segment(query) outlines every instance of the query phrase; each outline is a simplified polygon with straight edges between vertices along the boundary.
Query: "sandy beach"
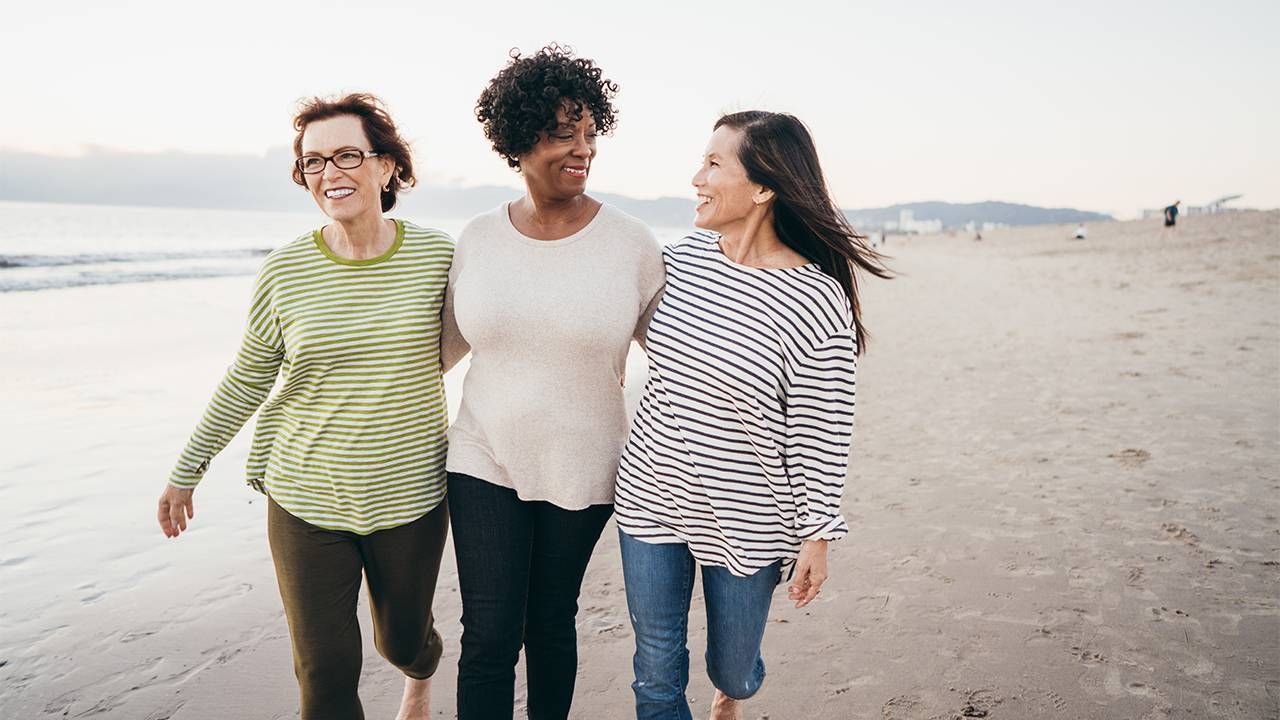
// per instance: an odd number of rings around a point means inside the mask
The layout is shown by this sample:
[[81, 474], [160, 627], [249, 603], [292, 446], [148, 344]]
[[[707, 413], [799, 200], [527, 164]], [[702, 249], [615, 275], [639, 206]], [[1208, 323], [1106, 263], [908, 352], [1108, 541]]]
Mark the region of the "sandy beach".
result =
[[[891, 238], [886, 248], [899, 279], [865, 283], [865, 317], [873, 339], [861, 364], [855, 447], [844, 508], [853, 533], [832, 548], [830, 580], [816, 603], [797, 612], [779, 592], [764, 643], [768, 677], [746, 718], [941, 720], [960, 717], [1082, 719], [1279, 718], [1280, 710], [1280, 211], [1187, 217], [1170, 233], [1151, 220], [1090, 225], [1088, 240], [1069, 240], [1074, 225], [995, 230], [976, 243], [968, 235]], [[288, 637], [266, 542], [264, 500], [242, 484], [247, 432], [222, 454], [197, 492], [193, 530], [174, 541], [163, 538], [154, 519], [155, 497], [239, 341], [251, 278], [237, 277], [1, 294], [0, 523], [6, 530], [0, 566], [0, 718], [126, 718], [132, 720], [294, 717], [296, 700]], [[587, 572], [579, 617], [580, 663], [574, 718], [630, 718], [630, 632], [612, 523]], [[436, 716], [452, 717], [460, 608], [452, 548], [448, 548], [435, 609], [448, 648], [433, 689]], [[364, 608], [366, 649], [362, 692], [368, 717], [391, 720], [402, 680], [374, 651]], [[700, 596], [695, 593], [691, 643], [694, 716], [705, 716], [712, 692], [701, 659], [705, 633]], [[463, 366], [447, 378], [455, 407]], [[636, 355], [632, 385], [642, 383], [642, 358]]]

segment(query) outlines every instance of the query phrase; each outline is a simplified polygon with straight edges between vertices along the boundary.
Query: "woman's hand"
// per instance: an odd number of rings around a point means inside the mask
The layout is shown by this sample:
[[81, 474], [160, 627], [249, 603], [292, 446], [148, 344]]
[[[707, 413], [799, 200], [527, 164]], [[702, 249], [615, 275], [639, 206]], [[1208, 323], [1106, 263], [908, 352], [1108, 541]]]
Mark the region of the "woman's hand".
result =
[[827, 578], [827, 558], [828, 540], [812, 540], [803, 542], [798, 558], [793, 579], [788, 588], [788, 598], [796, 602], [796, 608], [802, 608], [816, 598], [822, 585]]
[[187, 530], [187, 519], [194, 517], [193, 495], [194, 488], [184, 489], [167, 483], [158, 503], [157, 517], [161, 528], [166, 537], [176, 537], [183, 531]]

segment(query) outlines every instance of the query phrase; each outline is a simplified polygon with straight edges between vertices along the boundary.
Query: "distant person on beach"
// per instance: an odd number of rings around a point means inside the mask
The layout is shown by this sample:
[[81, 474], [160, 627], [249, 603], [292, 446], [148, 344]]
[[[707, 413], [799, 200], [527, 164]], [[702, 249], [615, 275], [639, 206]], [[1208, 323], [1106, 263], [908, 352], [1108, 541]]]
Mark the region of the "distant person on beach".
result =
[[1164, 218], [1164, 227], [1169, 228], [1175, 227], [1179, 211], [1180, 199], [1171, 205], [1164, 208], [1163, 216]]
[[1087, 238], [1087, 230], [1083, 224], [1078, 224], [1074, 232], [1074, 239], [1079, 240], [1083, 240]]
[[458, 717], [464, 720], [512, 718], [516, 666], [523, 647], [527, 673], [529, 718], [562, 720], [569, 716], [578, 670], [576, 620], [580, 590], [591, 554], [612, 511], [618, 459], [628, 429], [622, 382], [631, 340], [640, 340], [663, 285], [664, 267], [657, 239], [644, 223], [585, 194], [597, 151], [597, 136], [614, 130], [616, 87], [589, 58], [575, 58], [568, 49], [553, 44], [528, 57], [513, 52], [511, 61], [487, 84], [475, 111], [496, 153], [521, 174], [526, 194], [472, 219], [459, 235], [449, 283], [443, 348], [445, 369], [471, 351], [459, 416], [449, 431], [448, 492], [462, 605], [462, 634], [457, 683]]
[[[430, 681], [444, 649], [431, 610], [448, 524], [445, 477], [447, 411], [439, 361], [440, 318], [454, 243], [445, 233], [383, 216], [396, 205], [397, 194], [416, 183], [409, 147], [378, 98], [356, 93], [335, 100], [316, 98], [303, 103], [295, 119], [293, 180], [307, 190], [332, 222], [293, 240], [267, 256], [256, 279], [243, 344], [181, 455], [159, 500], [158, 519], [165, 536], [177, 538], [194, 516], [193, 492], [213, 459], [261, 406], [247, 467], [248, 484], [268, 496], [267, 531], [291, 639], [303, 720], [360, 718], [364, 715], [357, 692], [363, 654], [356, 609], [362, 578], [367, 581], [377, 649], [406, 676], [399, 719], [429, 717]], [[267, 397], [281, 372], [284, 382], [269, 402]]]
[[[715, 688], [712, 719], [742, 718], [741, 702], [758, 692], [766, 675], [760, 648], [775, 587], [787, 581], [789, 598], [800, 609], [814, 600], [827, 577], [827, 545], [849, 533], [840, 507], [850, 454], [855, 392], [855, 360], [865, 341], [855, 271], [888, 277], [882, 259], [848, 223], [829, 195], [811, 136], [800, 120], [785, 114], [750, 111], [719, 118], [693, 182], [698, 198], [695, 226], [704, 229], [664, 249], [668, 285], [646, 336], [651, 373], [620, 464], [616, 507], [627, 600], [636, 640], [633, 687], [637, 719], [692, 718], [686, 692], [689, 668], [687, 637], [693, 581], [700, 569], [707, 616], [707, 672]], [[819, 667], [796, 671], [805, 683]]]

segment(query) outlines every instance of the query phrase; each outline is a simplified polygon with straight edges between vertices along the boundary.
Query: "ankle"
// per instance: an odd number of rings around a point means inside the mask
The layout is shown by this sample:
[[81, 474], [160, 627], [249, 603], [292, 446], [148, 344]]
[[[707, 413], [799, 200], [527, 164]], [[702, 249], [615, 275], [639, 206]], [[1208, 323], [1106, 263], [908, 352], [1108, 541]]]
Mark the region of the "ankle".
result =
[[743, 716], [743, 712], [742, 701], [730, 697], [718, 690], [716, 690], [713, 698], [712, 709], [710, 720], [742, 720]]
[[403, 695], [400, 710], [396, 716], [397, 720], [424, 720], [429, 717], [430, 695], [431, 685], [430, 678], [418, 679], [406, 676]]

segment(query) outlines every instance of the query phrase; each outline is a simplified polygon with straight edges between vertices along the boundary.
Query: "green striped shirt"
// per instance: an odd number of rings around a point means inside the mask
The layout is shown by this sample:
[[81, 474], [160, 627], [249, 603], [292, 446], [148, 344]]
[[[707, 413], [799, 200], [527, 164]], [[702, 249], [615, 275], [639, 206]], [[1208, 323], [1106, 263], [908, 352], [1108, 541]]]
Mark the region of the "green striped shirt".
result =
[[[267, 256], [256, 281], [243, 343], [175, 467], [169, 482], [177, 487], [195, 487], [212, 460], [261, 406], [247, 467], [247, 481], [297, 517], [319, 527], [365, 534], [409, 523], [437, 506], [444, 497], [447, 413], [439, 356], [440, 316], [454, 244], [447, 234], [397, 220], [397, 235], [392, 247], [380, 257], [352, 261], [332, 254], [318, 230], [298, 238]], [[282, 376], [280, 388], [268, 399], [278, 375]]]

